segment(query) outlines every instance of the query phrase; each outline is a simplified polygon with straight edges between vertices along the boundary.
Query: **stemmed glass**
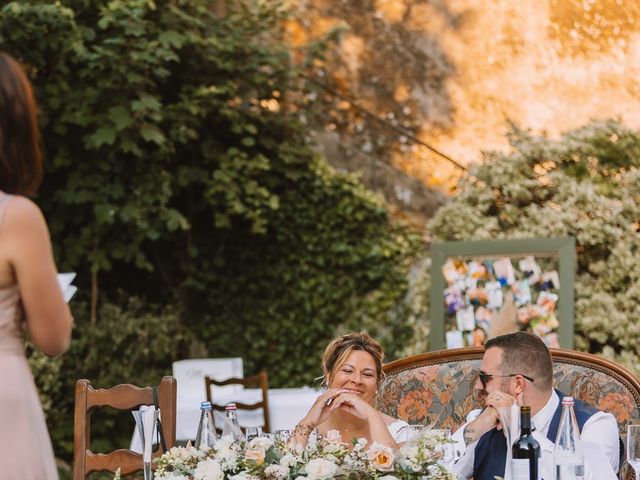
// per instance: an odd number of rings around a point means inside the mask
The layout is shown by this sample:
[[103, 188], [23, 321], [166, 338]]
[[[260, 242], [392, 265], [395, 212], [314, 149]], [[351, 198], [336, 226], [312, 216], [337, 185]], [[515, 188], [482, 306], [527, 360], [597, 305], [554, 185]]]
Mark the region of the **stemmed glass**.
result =
[[640, 425], [629, 425], [627, 431], [627, 462], [633, 467], [635, 474], [635, 479], [640, 480]]
[[245, 438], [247, 442], [248, 442], [255, 438], [262, 436], [262, 427], [246, 427], [245, 430]]

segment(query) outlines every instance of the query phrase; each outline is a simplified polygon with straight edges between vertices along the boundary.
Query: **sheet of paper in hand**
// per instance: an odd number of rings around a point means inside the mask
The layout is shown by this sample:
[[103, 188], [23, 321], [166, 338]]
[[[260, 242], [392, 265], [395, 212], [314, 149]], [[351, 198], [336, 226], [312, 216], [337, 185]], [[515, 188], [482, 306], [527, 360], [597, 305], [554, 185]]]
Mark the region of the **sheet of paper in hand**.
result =
[[71, 284], [76, 275], [73, 271], [68, 273], [58, 273], [57, 277], [60, 288], [63, 294], [64, 300], [68, 303], [69, 301], [77, 291], [77, 287]]

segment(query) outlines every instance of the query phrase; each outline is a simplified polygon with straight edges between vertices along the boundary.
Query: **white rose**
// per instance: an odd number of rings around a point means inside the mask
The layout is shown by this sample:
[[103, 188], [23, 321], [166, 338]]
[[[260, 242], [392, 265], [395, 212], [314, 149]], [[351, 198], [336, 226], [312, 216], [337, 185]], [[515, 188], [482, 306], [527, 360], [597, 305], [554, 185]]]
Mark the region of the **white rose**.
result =
[[340, 451], [344, 448], [342, 444], [338, 443], [334, 443], [332, 442], [325, 445], [323, 450], [327, 453], [332, 454], [336, 453]]
[[268, 450], [274, 443], [272, 438], [266, 437], [255, 437], [249, 442], [248, 449], [259, 449]]
[[332, 430], [328, 430], [324, 436], [325, 440], [331, 443], [341, 443], [342, 439], [341, 440], [341, 435], [339, 431], [335, 429], [330, 429]]
[[222, 480], [224, 477], [224, 473], [220, 465], [217, 461], [212, 459], [208, 459], [199, 462], [195, 470], [194, 475], [194, 480]]
[[399, 452], [401, 458], [407, 459], [413, 461], [417, 461], [420, 452], [420, 448], [415, 444], [405, 443], [401, 448]]
[[288, 474], [288, 468], [282, 465], [270, 465], [265, 468], [264, 472], [267, 477], [271, 477], [278, 480], [286, 478]]
[[289, 453], [285, 453], [280, 459], [279, 463], [283, 466], [288, 468], [297, 463], [299, 461], [298, 460], [293, 454]]
[[338, 469], [337, 465], [327, 460], [321, 458], [317, 458], [309, 461], [305, 467], [305, 470], [308, 476], [309, 480], [313, 480], [326, 479], [333, 477], [337, 473]]
[[368, 450], [367, 455], [374, 468], [379, 471], [393, 471], [393, 464], [395, 457], [392, 449], [376, 442], [374, 442]]

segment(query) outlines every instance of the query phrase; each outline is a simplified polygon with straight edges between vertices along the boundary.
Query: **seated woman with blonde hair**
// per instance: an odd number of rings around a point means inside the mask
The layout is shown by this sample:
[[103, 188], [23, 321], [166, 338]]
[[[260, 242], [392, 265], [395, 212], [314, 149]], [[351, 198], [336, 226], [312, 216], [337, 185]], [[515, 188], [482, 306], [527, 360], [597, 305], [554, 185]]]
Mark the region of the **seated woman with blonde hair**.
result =
[[321, 436], [332, 430], [339, 432], [341, 441], [350, 445], [353, 439], [365, 438], [368, 446], [375, 442], [388, 447], [395, 448], [405, 440], [407, 423], [389, 416], [375, 409], [373, 403], [380, 382], [383, 377], [382, 362], [384, 355], [381, 345], [366, 333], [350, 333], [336, 338], [327, 346], [322, 359], [322, 367], [326, 389], [317, 399], [305, 417], [296, 425], [293, 436], [296, 443], [306, 445], [310, 434], [315, 429]]

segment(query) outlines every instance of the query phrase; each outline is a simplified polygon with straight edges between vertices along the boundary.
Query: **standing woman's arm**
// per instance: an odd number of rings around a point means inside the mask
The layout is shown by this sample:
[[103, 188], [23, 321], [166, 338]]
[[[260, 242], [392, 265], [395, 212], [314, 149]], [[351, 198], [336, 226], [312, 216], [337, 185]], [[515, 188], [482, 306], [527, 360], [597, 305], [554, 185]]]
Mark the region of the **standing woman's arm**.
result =
[[54, 356], [61, 355], [69, 348], [72, 324], [72, 318], [69, 307], [65, 302], [56, 277], [57, 272], [53, 257], [49, 232], [44, 218], [38, 207], [31, 201], [24, 197], [17, 196], [11, 199], [6, 211], [2, 231], [2, 242], [9, 253], [9, 259], [18, 283], [31, 340], [36, 347], [47, 355]]

